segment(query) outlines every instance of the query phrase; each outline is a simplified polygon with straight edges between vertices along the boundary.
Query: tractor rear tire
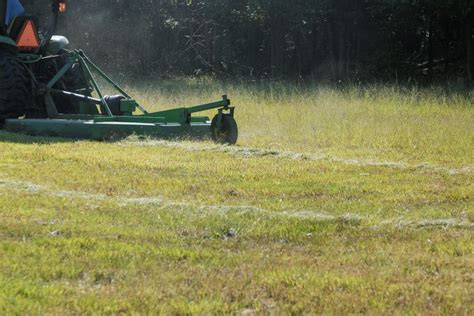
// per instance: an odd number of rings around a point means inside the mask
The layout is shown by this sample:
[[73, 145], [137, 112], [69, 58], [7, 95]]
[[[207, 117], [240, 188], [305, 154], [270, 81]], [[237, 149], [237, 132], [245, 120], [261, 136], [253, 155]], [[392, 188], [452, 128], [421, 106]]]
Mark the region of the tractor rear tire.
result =
[[0, 127], [2, 129], [6, 119], [13, 119], [25, 115], [25, 111], [28, 107], [29, 103], [31, 100], [31, 91], [29, 83], [29, 76], [16, 57], [17, 54], [14, 49], [0, 47]]
[[222, 114], [222, 119], [220, 128], [217, 128], [217, 121], [220, 115], [216, 115], [213, 119], [211, 125], [211, 136], [213, 141], [220, 144], [224, 144], [233, 145], [237, 143], [238, 137], [238, 127], [236, 122], [233, 116], [229, 114]]

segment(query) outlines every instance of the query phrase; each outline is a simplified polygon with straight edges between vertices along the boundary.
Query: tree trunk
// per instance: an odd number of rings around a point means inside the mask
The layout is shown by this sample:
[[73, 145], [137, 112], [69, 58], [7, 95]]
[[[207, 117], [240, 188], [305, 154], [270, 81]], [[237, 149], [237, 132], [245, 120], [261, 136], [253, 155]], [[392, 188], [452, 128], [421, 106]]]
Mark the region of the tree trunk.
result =
[[427, 46], [428, 52], [427, 51], [428, 57], [428, 80], [431, 82], [433, 78], [434, 74], [433, 75], [434, 65], [434, 51], [435, 33], [434, 35], [435, 29], [435, 21], [434, 14], [432, 14], [430, 18], [429, 26], [428, 31], [428, 48]]
[[472, 59], [473, 51], [472, 53], [473, 31], [473, 25], [474, 13], [472, 9], [470, 9], [466, 17], [465, 41], [466, 47], [466, 77], [468, 86], [471, 86], [473, 83], [473, 68]]
[[337, 69], [336, 64], [337, 60], [336, 49], [336, 45], [334, 21], [331, 20], [327, 22], [328, 28], [328, 32], [329, 46], [329, 59], [330, 75], [330, 79], [336, 79], [337, 75]]
[[449, 70], [450, 50], [450, 46], [452, 37], [451, 34], [451, 25], [449, 15], [444, 12], [443, 15], [443, 26], [444, 36], [443, 40], [444, 44], [443, 50], [444, 60], [443, 62], [444, 66], [444, 72], [445, 80], [449, 80]]
[[337, 78], [338, 80], [342, 80], [344, 76], [345, 65], [346, 53], [345, 29], [345, 26], [343, 21], [339, 21], [337, 24], [338, 32], [338, 40], [337, 73]]
[[311, 59], [310, 68], [307, 72], [313, 74], [316, 69], [316, 67], [318, 64], [318, 55], [319, 57], [318, 50], [318, 29], [316, 21], [313, 21], [311, 37]]

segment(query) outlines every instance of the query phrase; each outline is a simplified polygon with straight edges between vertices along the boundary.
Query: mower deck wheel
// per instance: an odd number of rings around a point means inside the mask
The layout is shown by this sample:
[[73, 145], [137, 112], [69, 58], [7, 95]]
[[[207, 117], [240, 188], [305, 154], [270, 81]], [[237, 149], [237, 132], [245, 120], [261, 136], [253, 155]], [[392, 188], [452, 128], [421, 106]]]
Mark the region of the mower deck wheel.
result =
[[229, 114], [222, 114], [222, 119], [220, 128], [217, 127], [217, 123], [220, 115], [216, 115], [213, 119], [211, 125], [211, 137], [216, 143], [232, 145], [236, 144], [238, 137], [238, 127], [236, 122], [233, 116]]

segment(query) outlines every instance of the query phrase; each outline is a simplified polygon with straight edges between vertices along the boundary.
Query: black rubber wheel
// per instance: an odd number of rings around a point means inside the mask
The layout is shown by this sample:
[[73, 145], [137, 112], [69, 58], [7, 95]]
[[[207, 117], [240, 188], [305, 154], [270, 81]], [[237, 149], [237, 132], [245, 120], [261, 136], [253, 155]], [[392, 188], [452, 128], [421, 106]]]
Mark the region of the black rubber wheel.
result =
[[15, 50], [10, 48], [0, 47], [0, 128], [2, 128], [6, 119], [13, 119], [25, 115], [25, 111], [28, 107], [31, 100], [31, 89], [29, 77], [27, 72], [20, 63], [17, 58], [17, 54]]
[[217, 128], [218, 114], [213, 119], [211, 125], [211, 137], [216, 143], [233, 145], [237, 143], [238, 137], [238, 127], [236, 122], [232, 115], [227, 114], [223, 114], [220, 129]]

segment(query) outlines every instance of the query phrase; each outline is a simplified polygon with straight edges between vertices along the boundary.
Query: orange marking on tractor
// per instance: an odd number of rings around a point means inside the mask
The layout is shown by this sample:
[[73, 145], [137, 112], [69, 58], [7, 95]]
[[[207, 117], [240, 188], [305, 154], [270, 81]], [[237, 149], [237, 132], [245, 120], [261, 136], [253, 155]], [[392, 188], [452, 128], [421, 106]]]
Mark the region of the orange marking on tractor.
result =
[[40, 40], [34, 23], [32, 20], [27, 20], [23, 26], [19, 36], [18, 37], [17, 42], [17, 46], [21, 49], [35, 49], [39, 48], [40, 44]]

